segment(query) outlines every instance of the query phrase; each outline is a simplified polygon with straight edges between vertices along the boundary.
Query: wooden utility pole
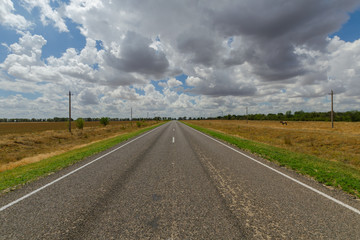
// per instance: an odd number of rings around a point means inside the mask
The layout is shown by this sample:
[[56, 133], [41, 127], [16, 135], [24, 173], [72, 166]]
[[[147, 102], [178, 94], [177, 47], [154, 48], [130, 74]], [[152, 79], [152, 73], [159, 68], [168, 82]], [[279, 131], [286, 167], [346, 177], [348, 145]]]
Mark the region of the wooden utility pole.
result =
[[72, 95], [70, 90], [69, 93], [69, 131], [71, 134], [71, 95]]
[[132, 106], [131, 109], [131, 116], [130, 121], [132, 121]]
[[246, 121], [248, 124], [248, 107], [246, 107]]
[[332, 128], [334, 128], [334, 121], [333, 123], [334, 119], [333, 104], [333, 91], [332, 89], [330, 95], [331, 93], [331, 120]]

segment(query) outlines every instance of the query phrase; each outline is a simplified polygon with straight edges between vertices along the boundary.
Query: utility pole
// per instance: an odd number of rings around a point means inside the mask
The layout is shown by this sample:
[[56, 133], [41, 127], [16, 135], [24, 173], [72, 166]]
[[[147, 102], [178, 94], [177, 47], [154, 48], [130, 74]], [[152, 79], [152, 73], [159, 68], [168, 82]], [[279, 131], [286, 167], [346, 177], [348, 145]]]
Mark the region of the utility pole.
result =
[[332, 89], [330, 95], [331, 93], [331, 120], [332, 128], [334, 128], [334, 121], [333, 123], [334, 119], [333, 104], [333, 91]]
[[248, 107], [246, 107], [246, 121], [248, 125]]
[[69, 131], [71, 134], [71, 97], [72, 95], [70, 90], [68, 95], [69, 97]]
[[130, 121], [132, 121], [132, 106], [131, 109], [131, 116]]

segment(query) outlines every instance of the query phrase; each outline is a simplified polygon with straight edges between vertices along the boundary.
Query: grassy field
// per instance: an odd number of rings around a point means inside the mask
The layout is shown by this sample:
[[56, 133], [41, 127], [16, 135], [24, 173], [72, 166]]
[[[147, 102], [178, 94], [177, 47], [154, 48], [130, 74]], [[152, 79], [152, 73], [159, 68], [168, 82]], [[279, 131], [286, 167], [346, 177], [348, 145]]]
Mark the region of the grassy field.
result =
[[219, 131], [246, 139], [255, 141], [290, 150], [295, 152], [308, 154], [332, 161], [345, 163], [360, 169], [360, 122], [336, 122], [333, 130], [330, 123], [326, 122], [288, 122], [288, 125], [283, 125], [277, 121], [249, 121], [248, 124], [244, 121], [228, 120], [204, 120], [202, 121], [186, 121], [192, 124]]
[[141, 122], [140, 128], [136, 122], [122, 121], [117, 122], [113, 121], [108, 126], [104, 127], [98, 122], [85, 122], [84, 130], [76, 129], [74, 122], [72, 125], [72, 133], [67, 132], [67, 122], [40, 122], [18, 123], [0, 123], [0, 172], [24, 165], [39, 161], [68, 151], [80, 148], [92, 143], [119, 135], [128, 133], [151, 126], [157, 123], [156, 121], [147, 121]]
[[336, 123], [334, 130], [329, 123], [321, 122], [289, 122], [287, 126], [282, 126], [279, 122], [261, 121], [247, 121], [221, 120], [204, 120], [202, 121], [184, 121], [188, 124], [195, 128], [220, 139], [227, 141], [239, 147], [250, 151], [279, 164], [295, 170], [302, 174], [310, 176], [320, 182], [330, 186], [335, 186], [360, 198], [360, 123]]
[[[0, 122], [0, 136], [11, 134], [37, 133], [50, 130], [56, 131], [57, 130], [61, 131], [62, 130], [68, 131], [68, 122]], [[97, 121], [91, 121], [89, 122], [85, 122], [85, 127], [95, 127], [99, 128], [103, 126]], [[128, 121], [111, 121], [111, 126], [119, 126], [128, 125], [132, 122]], [[76, 130], [76, 125], [75, 121], [72, 121], [72, 130]], [[136, 126], [136, 121], [132, 123]]]
[[[1, 122], [0, 125], [0, 136], [10, 134], [15, 134], [19, 133], [19, 134], [40, 132], [48, 130], [64, 130], [68, 129], [68, 122]], [[92, 126], [99, 125], [99, 122], [87, 122], [87, 126]], [[76, 128], [75, 123], [76, 122], [72, 122], [72, 129]]]

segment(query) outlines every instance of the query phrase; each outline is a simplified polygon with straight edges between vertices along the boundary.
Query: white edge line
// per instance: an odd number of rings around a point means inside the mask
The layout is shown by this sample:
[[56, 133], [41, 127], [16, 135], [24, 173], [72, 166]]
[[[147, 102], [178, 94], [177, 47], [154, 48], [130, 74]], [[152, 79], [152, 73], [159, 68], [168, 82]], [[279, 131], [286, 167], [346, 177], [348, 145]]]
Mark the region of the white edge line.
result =
[[101, 156], [82, 166], [64, 175], [45, 185], [37, 189], [10, 203], [0, 208], [0, 212], [8, 208], [25, 199], [48, 187], [61, 180], [69, 176], [82, 169], [95, 162], [112, 153], [135, 141], [158, 129], [158, 127], [156, 127], [156, 128], [149, 131], [124, 144], [117, 148]]
[[308, 189], [332, 201], [356, 213], [360, 215], [360, 210], [357, 209], [353, 207], [322, 192], [302, 182], [283, 173], [259, 161], [233, 148], [226, 144], [195, 129], [190, 127], [190, 128], [220, 144], [240, 154], [257, 163], [291, 180]]

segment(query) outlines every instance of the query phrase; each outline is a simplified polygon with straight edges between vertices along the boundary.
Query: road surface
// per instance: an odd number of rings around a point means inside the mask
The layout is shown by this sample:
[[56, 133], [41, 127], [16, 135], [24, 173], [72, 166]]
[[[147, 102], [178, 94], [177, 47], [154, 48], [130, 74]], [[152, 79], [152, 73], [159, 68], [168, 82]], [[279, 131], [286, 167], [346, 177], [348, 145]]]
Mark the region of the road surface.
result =
[[1, 216], [0, 239], [360, 239], [360, 202], [341, 192], [329, 189], [309, 179], [256, 157], [248, 158], [235, 149], [212, 139], [174, 120], [153, 130], [131, 141], [126, 142], [56, 173], [0, 197]]

